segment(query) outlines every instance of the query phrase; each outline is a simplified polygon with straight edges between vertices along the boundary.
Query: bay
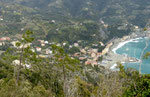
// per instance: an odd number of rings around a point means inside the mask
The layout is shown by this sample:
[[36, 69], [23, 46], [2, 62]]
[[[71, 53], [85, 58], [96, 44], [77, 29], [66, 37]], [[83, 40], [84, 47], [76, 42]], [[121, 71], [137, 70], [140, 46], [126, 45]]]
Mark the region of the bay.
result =
[[[136, 38], [138, 39], [134, 39], [129, 41], [124, 44], [123, 43], [118, 45], [122, 45], [120, 47], [115, 50], [115, 53], [127, 56], [136, 58], [142, 61], [141, 69], [141, 73], [144, 74], [150, 74], [150, 58], [146, 59], [143, 58], [143, 57], [146, 52], [150, 52], [150, 39], [148, 38]], [[136, 63], [126, 63], [122, 64], [126, 67], [124, 68], [133, 68], [137, 70], [139, 70], [139, 65], [140, 63], [138, 62]], [[143, 56], [142, 53], [143, 50], [146, 46], [146, 41], [148, 43], [148, 47], [144, 50]]]

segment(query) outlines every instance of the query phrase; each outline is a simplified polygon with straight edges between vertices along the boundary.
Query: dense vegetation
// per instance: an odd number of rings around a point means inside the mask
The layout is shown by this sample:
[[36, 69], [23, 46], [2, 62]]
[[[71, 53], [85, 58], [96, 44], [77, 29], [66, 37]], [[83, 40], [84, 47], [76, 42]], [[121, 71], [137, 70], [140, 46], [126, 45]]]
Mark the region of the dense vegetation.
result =
[[[119, 66], [120, 71], [113, 72], [106, 69], [100, 66], [96, 66], [86, 65], [82, 63], [78, 60], [69, 56], [69, 54], [74, 53], [79, 51], [79, 49], [74, 47], [70, 50], [66, 50], [66, 48], [59, 47], [55, 45], [51, 45], [49, 48], [53, 49], [53, 54], [49, 54], [47, 58], [41, 58], [38, 53], [34, 52], [31, 50], [34, 44], [24, 49], [24, 45], [37, 41], [37, 39], [43, 39], [47, 40], [51, 42], [60, 43], [64, 42], [68, 44], [72, 44], [78, 41], [82, 41], [82, 46], [92, 46], [91, 44], [95, 43], [99, 43], [101, 41], [105, 43], [114, 38], [123, 36], [139, 30], [135, 29], [138, 25], [138, 28], [148, 27], [150, 23], [149, 21], [150, 13], [149, 0], [80, 0], [0, 0], [0, 36], [8, 36], [14, 40], [21, 40], [15, 44], [19, 47], [9, 49], [5, 52], [0, 55], [0, 97], [148, 97], [150, 94], [150, 75], [146, 74], [140, 75], [137, 71], [130, 69], [125, 70], [121, 63]], [[10, 45], [6, 45], [0, 48], [5, 51]], [[28, 29], [34, 31], [34, 36], [31, 31], [24, 32]], [[147, 59], [150, 54], [148, 52], [146, 56]], [[105, 47], [99, 47], [99, 50], [101, 50]], [[19, 37], [23, 35], [23, 38]], [[100, 58], [101, 61], [104, 58]]]
[[[0, 17], [4, 19], [0, 21], [0, 32], [2, 36], [9, 36], [13, 37], [18, 38], [18, 34], [22, 34], [28, 29], [30, 29], [37, 33], [35, 38], [40, 39], [38, 38], [46, 39], [52, 41], [59, 42], [66, 41], [70, 43], [76, 42], [77, 40], [81, 40], [86, 41], [89, 43], [93, 43], [96, 41], [101, 41], [106, 42], [111, 39], [115, 37], [121, 37], [135, 31], [134, 30], [134, 26], [136, 25], [140, 28], [142, 27], [149, 26], [149, 15], [150, 17], [149, 8], [149, 0], [140, 1], [142, 0], [123, 0], [125, 1], [117, 0], [0, 0]], [[53, 19], [56, 22], [52, 22]], [[102, 22], [100, 21], [104, 21], [104, 25]], [[96, 36], [92, 35], [96, 34]]]
[[[55, 97], [110, 97], [134, 97], [132, 96], [141, 97], [147, 97], [150, 93], [150, 75], [139, 75], [138, 71], [130, 70], [124, 70], [124, 67], [121, 65], [119, 65], [120, 71], [114, 72], [109, 71], [97, 66], [93, 67], [82, 64], [76, 59], [71, 58], [64, 52], [63, 48], [53, 45], [52, 44], [53, 54], [46, 58], [39, 58], [37, 53], [32, 52], [30, 45], [26, 48], [22, 47], [17, 49], [9, 49], [4, 53], [2, 54], [0, 62], [0, 96], [3, 97]], [[22, 40], [16, 44], [17, 46], [24, 45], [33, 41], [32, 32], [28, 30], [23, 36]], [[14, 60], [19, 60], [19, 63], [14, 63]], [[30, 67], [27, 67], [26, 63], [30, 65]]]

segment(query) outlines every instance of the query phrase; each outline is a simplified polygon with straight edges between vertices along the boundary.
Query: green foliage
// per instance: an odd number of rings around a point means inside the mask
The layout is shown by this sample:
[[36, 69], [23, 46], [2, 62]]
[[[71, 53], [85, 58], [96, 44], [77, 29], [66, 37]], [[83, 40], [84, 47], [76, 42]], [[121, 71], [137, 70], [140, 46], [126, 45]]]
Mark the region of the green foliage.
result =
[[[40, 95], [47, 97], [50, 97], [50, 95], [54, 95], [58, 97], [63, 97], [67, 92], [67, 88], [65, 87], [66, 83], [70, 78], [70, 74], [72, 74], [75, 72], [80, 71], [79, 62], [77, 59], [73, 59], [69, 57], [70, 56], [65, 53], [64, 49], [55, 45], [52, 45], [53, 52], [52, 59], [51, 57], [47, 58], [41, 58], [35, 53], [31, 51], [31, 46], [26, 44], [28, 44], [32, 43], [33, 39], [31, 31], [28, 31], [24, 34], [23, 35], [22, 40], [16, 43], [18, 51], [15, 50], [17, 49], [9, 49], [3, 54], [3, 58], [4, 62], [0, 60], [0, 65], [2, 69], [0, 69], [1, 74], [0, 75], [0, 79], [6, 81], [5, 85], [2, 82], [2, 87], [6, 87], [0, 90], [1, 93], [5, 88], [7, 95], [8, 94], [7, 96], [16, 95], [18, 96], [16, 97], [22, 97], [20, 96], [25, 95], [27, 97], [41, 97]], [[19, 60], [19, 64], [13, 66], [12, 63], [15, 60]], [[31, 68], [24, 67], [23, 64], [29, 64]], [[11, 83], [12, 81], [11, 85], [8, 85], [10, 81]], [[12, 95], [10, 92], [8, 91], [12, 91]], [[27, 93], [26, 94], [27, 91], [31, 91]], [[2, 94], [0, 96], [3, 96], [3, 92]]]
[[150, 55], [150, 52], [145, 52], [147, 53], [143, 56], [145, 58], [143, 59], [148, 59]]
[[99, 59], [100, 62], [102, 62], [103, 58], [103, 56], [100, 56]]
[[147, 31], [147, 28], [142, 29], [145, 31]]
[[5, 81], [9, 80], [9, 79], [13, 78], [13, 66], [10, 65], [6, 63], [1, 60], [0, 61], [0, 79], [5, 79]]
[[78, 92], [77, 90], [78, 95], [77, 93], [78, 97], [91, 97], [91, 93], [90, 90], [92, 87], [91, 86], [93, 85], [91, 85], [86, 82], [82, 80], [78, 77], [77, 76], [77, 80], [76, 78], [78, 85]]
[[80, 63], [79, 62], [77, 59], [73, 59], [68, 56], [65, 52], [64, 49], [55, 45], [52, 45], [53, 53], [54, 53], [54, 57], [56, 61], [56, 64], [55, 65], [59, 67], [63, 67], [63, 66], [68, 70], [66, 71], [70, 71], [74, 72], [74, 71], [79, 69], [79, 65], [76, 65]]
[[134, 83], [133, 83], [128, 87], [123, 95], [123, 96], [128, 97], [126, 96], [130, 97], [134, 97], [132, 96], [137, 97], [148, 97], [150, 94], [150, 76], [148, 75], [143, 75], [136, 80], [135, 81]]
[[[106, 42], [114, 37], [121, 37], [128, 34], [132, 31], [134, 30], [134, 25], [136, 25], [140, 27], [144, 27], [145, 25], [149, 25], [148, 21], [150, 15], [148, 10], [149, 2], [147, 4], [147, 0], [145, 0], [142, 2], [138, 0], [135, 1], [131, 0], [125, 0], [122, 2], [118, 0], [82, 0], [35, 0], [15, 0], [11, 1], [7, 0], [1, 0], [0, 3], [0, 13], [3, 20], [1, 21], [0, 32], [2, 36], [15, 36], [18, 38], [16, 34], [20, 34], [24, 33], [26, 29], [29, 29], [34, 31], [37, 39], [42, 38], [42, 39], [46, 38], [48, 40], [57, 42], [68, 41], [69, 43], [73, 43], [81, 39], [88, 42], [88, 44], [92, 42], [99, 41], [104, 41]], [[104, 24], [100, 23], [99, 20], [103, 20]], [[92, 37], [91, 34], [96, 34], [96, 37]], [[53, 20], [57, 21], [54, 23], [50, 22]], [[104, 25], [108, 25], [109, 26], [105, 28]], [[121, 27], [122, 29], [117, 29]]]
[[122, 79], [123, 78], [127, 76], [123, 65], [119, 63], [118, 64], [119, 71], [119, 75]]
[[73, 46], [73, 47], [66, 51], [69, 52], [67, 53], [73, 54], [80, 51], [79, 48]]
[[23, 96], [28, 97], [43, 97], [41, 96], [48, 97], [52, 97], [52, 93], [44, 88], [42, 85], [38, 85], [34, 87], [32, 87], [32, 83], [31, 83], [26, 80], [21, 82], [19, 86], [16, 86], [15, 81], [15, 79], [13, 79], [9, 80], [7, 83], [3, 80], [0, 80], [0, 96], [3, 97], [15, 97], [13, 96], [18, 97], [25, 97]]
[[[135, 96], [140, 97], [147, 97], [150, 93], [150, 75], [141, 75], [137, 72], [129, 69], [125, 70], [123, 66], [118, 62], [118, 67], [121, 71], [112, 72], [105, 70], [106, 69], [99, 66], [92, 67], [90, 66], [81, 65], [79, 60], [72, 58], [67, 54], [63, 48], [55, 45], [52, 45], [53, 54], [51, 54], [46, 58], [40, 58], [36, 53], [32, 51], [30, 46], [24, 47], [25, 45], [33, 42], [32, 31], [28, 31], [23, 35], [23, 39], [16, 43], [17, 47], [16, 49], [9, 49], [1, 55], [3, 56], [0, 62], [0, 97], [37, 97], [54, 97], [52, 96], [59, 97], [115, 97], [131, 97]], [[13, 65], [12, 62], [18, 59], [21, 64], [17, 65]], [[31, 66], [28, 68], [23, 66], [23, 64], [28, 64]]]

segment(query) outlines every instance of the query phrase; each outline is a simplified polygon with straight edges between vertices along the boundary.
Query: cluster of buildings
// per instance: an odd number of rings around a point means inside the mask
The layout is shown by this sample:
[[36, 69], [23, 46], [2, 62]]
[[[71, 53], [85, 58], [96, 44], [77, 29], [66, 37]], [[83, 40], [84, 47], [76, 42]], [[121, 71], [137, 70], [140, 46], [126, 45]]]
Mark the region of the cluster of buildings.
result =
[[109, 42], [103, 51], [102, 50], [102, 55], [104, 55], [109, 52], [110, 48], [113, 44], [111, 41], [110, 44]]
[[11, 40], [11, 38], [7, 37], [1, 37], [0, 40], [0, 46], [4, 46], [6, 43], [6, 42]]
[[[98, 61], [102, 61], [100, 59], [103, 55], [103, 53], [98, 51], [98, 48], [89, 48], [87, 47], [83, 48], [78, 46], [80, 50], [80, 52], [77, 52], [73, 55], [71, 56], [79, 58], [80, 61], [86, 65], [92, 65], [94, 68], [95, 65], [99, 65], [100, 62]], [[106, 46], [101, 42], [98, 43], [102, 46]], [[76, 46], [77, 46], [77, 42], [76, 44], [73, 45]], [[95, 44], [93, 45], [97, 45], [99, 44]]]
[[[70, 48], [75, 47], [79, 49], [80, 51], [73, 54], [68, 55], [71, 56], [73, 58], [78, 58], [83, 64], [88, 65], [93, 65], [91, 66], [99, 65], [100, 58], [108, 52], [110, 47], [113, 44], [111, 43], [107, 44], [106, 48], [104, 44], [103, 42], [99, 42], [98, 44], [93, 44], [96, 45], [100, 45], [104, 47], [105, 47], [105, 49], [101, 52], [99, 52], [98, 48], [83, 47], [78, 44], [82, 41], [80, 41], [78, 42], [71, 45], [70, 44], [68, 49], [72, 49]], [[8, 43], [12, 46], [10, 47], [17, 48], [22, 48], [24, 46], [25, 49], [26, 47], [31, 46], [31, 50], [38, 53], [39, 57], [44, 58], [46, 58], [52, 56], [52, 50], [50, 45], [55, 44], [58, 46], [62, 46], [62, 47], [66, 45], [66, 43], [61, 43], [63, 44], [51, 42], [43, 40], [37, 40], [36, 43], [38, 43], [38, 46], [34, 44], [30, 43], [29, 43], [25, 45], [16, 46], [16, 44], [18, 41], [19, 40], [15, 40], [8, 38], [10, 37], [1, 37], [0, 40], [0, 46], [5, 44]], [[13, 62], [18, 64], [18, 61], [14, 60], [16, 61]]]

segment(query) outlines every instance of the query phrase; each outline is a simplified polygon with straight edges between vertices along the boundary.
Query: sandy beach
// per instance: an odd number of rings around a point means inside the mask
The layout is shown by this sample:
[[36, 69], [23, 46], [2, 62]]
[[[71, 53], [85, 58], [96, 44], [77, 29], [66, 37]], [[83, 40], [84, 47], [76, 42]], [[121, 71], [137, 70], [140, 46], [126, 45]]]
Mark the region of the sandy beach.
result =
[[113, 45], [109, 48], [109, 53], [108, 51], [107, 55], [104, 56], [104, 61], [102, 63], [103, 67], [104, 65], [105, 67], [110, 69], [113, 70], [116, 68], [118, 62], [119, 63], [126, 63], [133, 62], [131, 63], [135, 62], [133, 63], [137, 62], [136, 63], [140, 62], [140, 60], [135, 58], [126, 56], [124, 55], [120, 55], [116, 53], [116, 50], [120, 48], [126, 44], [130, 42], [139, 42], [139, 40], [145, 37], [149, 37], [150, 35], [150, 33], [138, 34], [132, 33], [134, 34], [128, 35], [130, 36], [125, 36], [126, 38], [125, 40], [123, 36], [123, 38], [119, 38], [115, 39], [112, 41]]

